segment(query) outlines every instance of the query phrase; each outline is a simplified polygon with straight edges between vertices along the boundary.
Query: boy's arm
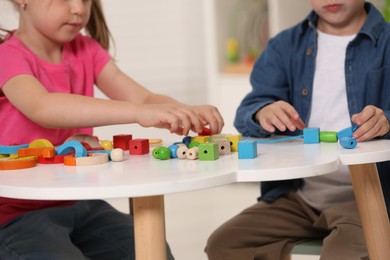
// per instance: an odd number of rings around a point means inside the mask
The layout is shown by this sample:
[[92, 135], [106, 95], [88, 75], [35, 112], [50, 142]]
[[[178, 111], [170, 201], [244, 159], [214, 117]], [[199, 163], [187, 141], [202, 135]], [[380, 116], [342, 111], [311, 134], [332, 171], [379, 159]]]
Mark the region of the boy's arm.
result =
[[237, 110], [234, 124], [238, 131], [245, 136], [266, 137], [272, 134], [260, 125], [256, 117], [256, 113], [262, 108], [277, 101], [284, 101], [290, 104], [289, 95], [289, 89], [286, 68], [286, 62], [283, 60], [282, 47], [279, 37], [270, 40], [266, 48], [260, 57], [256, 62], [250, 77], [252, 87], [252, 91], [243, 99]]

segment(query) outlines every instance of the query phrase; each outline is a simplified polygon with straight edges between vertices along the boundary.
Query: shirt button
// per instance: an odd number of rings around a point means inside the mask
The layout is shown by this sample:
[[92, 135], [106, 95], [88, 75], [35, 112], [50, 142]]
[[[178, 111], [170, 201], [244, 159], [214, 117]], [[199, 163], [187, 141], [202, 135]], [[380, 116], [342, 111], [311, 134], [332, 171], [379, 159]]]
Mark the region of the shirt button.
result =
[[309, 56], [311, 56], [313, 52], [313, 49], [312, 48], [308, 48], [306, 51], [306, 55]]
[[309, 90], [307, 88], [303, 88], [301, 91], [302, 96], [307, 96], [309, 94]]

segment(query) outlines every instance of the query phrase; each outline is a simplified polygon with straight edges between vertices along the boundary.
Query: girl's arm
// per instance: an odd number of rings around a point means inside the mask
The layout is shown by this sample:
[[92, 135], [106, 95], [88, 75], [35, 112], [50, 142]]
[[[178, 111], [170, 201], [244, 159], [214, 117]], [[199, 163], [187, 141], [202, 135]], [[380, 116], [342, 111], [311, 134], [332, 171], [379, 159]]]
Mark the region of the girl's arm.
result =
[[[179, 110], [190, 111], [195, 114], [198, 119], [201, 120], [201, 125], [209, 125], [212, 133], [220, 133], [224, 125], [224, 122], [217, 108], [208, 105], [194, 106], [186, 105], [168, 96], [154, 93], [148, 90], [136, 82], [120, 70], [113, 61], [110, 61], [104, 68], [97, 79], [97, 86], [110, 98], [116, 100], [122, 100], [137, 104], [171, 104], [177, 106]], [[196, 132], [198, 132], [202, 129], [192, 129]]]
[[[117, 83], [123, 81], [123, 75], [118, 72], [110, 85], [112, 89], [106, 93], [112, 98], [116, 98], [119, 100], [108, 100], [72, 94], [56, 93], [49, 93], [40, 83], [37, 79], [29, 75], [20, 75], [13, 78], [6, 83], [2, 89], [4, 94], [13, 105], [27, 117], [31, 120], [40, 125], [49, 128], [80, 128], [119, 124], [137, 123], [145, 127], [155, 127], [168, 129], [172, 132], [179, 134], [187, 135], [190, 129], [199, 132], [202, 130], [202, 119], [196, 111], [186, 107], [168, 97], [153, 94], [130, 79], [127, 79], [133, 83], [129, 85], [127, 94], [123, 85]], [[109, 70], [113, 63], [109, 63], [103, 70], [101, 75], [98, 80], [98, 84], [100, 84], [100, 79], [105, 79], [104, 74], [110, 72]]]

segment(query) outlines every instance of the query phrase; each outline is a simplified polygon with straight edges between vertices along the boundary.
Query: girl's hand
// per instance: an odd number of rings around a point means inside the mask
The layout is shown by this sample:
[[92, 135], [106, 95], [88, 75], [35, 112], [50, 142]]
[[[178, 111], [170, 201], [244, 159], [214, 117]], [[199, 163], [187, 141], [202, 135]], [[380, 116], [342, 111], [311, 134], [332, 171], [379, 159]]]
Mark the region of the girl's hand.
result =
[[360, 127], [354, 132], [353, 137], [358, 141], [364, 141], [372, 139], [376, 137], [382, 136], [388, 133], [390, 129], [390, 125], [388, 120], [385, 115], [383, 110], [371, 105], [369, 105], [364, 108], [362, 112], [352, 116], [352, 122], [358, 125]]
[[[222, 129], [224, 125], [224, 121], [221, 115], [216, 107], [208, 105], [201, 105], [197, 106], [186, 106], [186, 108], [194, 112], [198, 117], [201, 121], [202, 126], [204, 126], [208, 125], [208, 127], [211, 131], [211, 134], [216, 134], [221, 133]], [[198, 134], [202, 132], [202, 128], [200, 129], [190, 129]]]
[[210, 129], [212, 126], [212, 132], [216, 133], [222, 129], [223, 121], [218, 111], [214, 108], [210, 106], [195, 106], [197, 107], [172, 104], [148, 104], [146, 105], [140, 105], [139, 110], [136, 116], [136, 123], [144, 127], [151, 127], [164, 128], [170, 130], [170, 132], [180, 135], [188, 135], [190, 130], [199, 133], [202, 131], [202, 127], [207, 124], [210, 124]]
[[286, 131], [287, 129], [293, 132], [297, 129], [303, 130], [305, 126], [304, 123], [295, 109], [295, 108], [288, 103], [284, 101], [278, 101], [261, 108], [256, 114], [256, 119], [265, 130], [269, 132], [275, 132], [276, 128], [282, 132]]

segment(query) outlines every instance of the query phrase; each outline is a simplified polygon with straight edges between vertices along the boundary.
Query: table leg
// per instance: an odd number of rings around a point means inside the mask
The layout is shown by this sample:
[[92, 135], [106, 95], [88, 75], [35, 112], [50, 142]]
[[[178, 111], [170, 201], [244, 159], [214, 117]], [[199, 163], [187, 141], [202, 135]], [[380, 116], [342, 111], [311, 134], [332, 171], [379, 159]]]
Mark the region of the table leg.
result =
[[141, 197], [132, 198], [132, 211], [134, 219], [135, 240], [136, 260], [166, 260], [167, 258], [166, 240], [165, 229], [164, 204], [164, 195], [159, 196]]
[[389, 259], [390, 253], [390, 248], [389, 244], [390, 238], [390, 225], [379, 177], [375, 163], [368, 163], [370, 164], [350, 165], [349, 170], [360, 216], [365, 237], [367, 247], [369, 254], [371, 260], [385, 260]]

